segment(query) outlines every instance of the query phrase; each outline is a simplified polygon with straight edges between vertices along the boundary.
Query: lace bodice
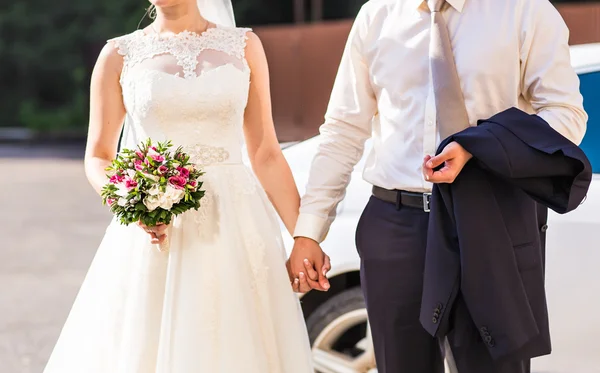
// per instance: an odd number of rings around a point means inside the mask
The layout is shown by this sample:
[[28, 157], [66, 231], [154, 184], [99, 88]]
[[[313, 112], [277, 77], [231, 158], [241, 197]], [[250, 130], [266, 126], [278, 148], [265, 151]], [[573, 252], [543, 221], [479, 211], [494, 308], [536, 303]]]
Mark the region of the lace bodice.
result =
[[243, 116], [248, 97], [250, 71], [244, 55], [248, 29], [224, 27], [209, 28], [201, 34], [186, 32], [166, 37], [155, 34], [147, 34], [142, 30], [111, 40], [124, 60], [121, 81], [123, 99], [127, 114], [127, 118], [122, 146], [133, 147], [143, 140], [150, 138], [157, 141], [172, 140], [175, 146], [184, 146], [198, 164], [235, 163], [241, 162]]

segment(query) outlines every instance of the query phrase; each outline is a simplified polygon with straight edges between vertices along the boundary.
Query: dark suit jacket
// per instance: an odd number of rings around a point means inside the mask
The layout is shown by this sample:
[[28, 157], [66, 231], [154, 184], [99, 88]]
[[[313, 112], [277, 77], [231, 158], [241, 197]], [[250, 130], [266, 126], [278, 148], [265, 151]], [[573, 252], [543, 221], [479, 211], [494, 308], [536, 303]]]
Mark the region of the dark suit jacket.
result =
[[[559, 213], [566, 213], [578, 207], [586, 195], [592, 176], [590, 163], [580, 148], [562, 136], [539, 117], [512, 108], [446, 139], [439, 147], [438, 152], [451, 141], [456, 141], [473, 155], [453, 184], [437, 184], [433, 189], [425, 266], [421, 316], [421, 323], [432, 336], [444, 336], [451, 330], [474, 323], [493, 358], [525, 359], [550, 353], [551, 349], [544, 284], [544, 250], [547, 210], [539, 205], [546, 206]], [[453, 307], [458, 301], [466, 307]]]

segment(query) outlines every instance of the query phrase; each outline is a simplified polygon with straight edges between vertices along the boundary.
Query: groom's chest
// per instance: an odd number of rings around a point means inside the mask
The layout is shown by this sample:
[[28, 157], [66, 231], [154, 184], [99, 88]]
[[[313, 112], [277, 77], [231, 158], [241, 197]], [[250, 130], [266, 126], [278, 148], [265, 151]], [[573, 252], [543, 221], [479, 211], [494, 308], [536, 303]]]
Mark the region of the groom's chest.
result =
[[[471, 1], [461, 13], [452, 8], [446, 9], [443, 14], [447, 23], [457, 70], [465, 96], [471, 91], [480, 91], [483, 82], [487, 87], [506, 87], [506, 79], [517, 84], [520, 78], [519, 34], [520, 28], [516, 21], [515, 12], [496, 0], [496, 8], [485, 7], [485, 3], [494, 3], [482, 0], [481, 9], [477, 8], [477, 1]], [[410, 8], [398, 6], [379, 21], [370, 25], [369, 32], [363, 43], [363, 56], [368, 67], [370, 78], [374, 91], [378, 94], [409, 95], [427, 94], [430, 82], [429, 56], [431, 21], [430, 15], [426, 8]]]

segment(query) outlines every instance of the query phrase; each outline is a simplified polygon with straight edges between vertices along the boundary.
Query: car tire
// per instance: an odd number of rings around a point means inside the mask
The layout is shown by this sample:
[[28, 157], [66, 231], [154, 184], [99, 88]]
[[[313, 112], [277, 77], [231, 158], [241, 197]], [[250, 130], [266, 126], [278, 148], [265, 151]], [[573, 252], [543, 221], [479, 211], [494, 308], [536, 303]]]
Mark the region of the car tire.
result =
[[361, 291], [360, 287], [354, 287], [340, 293], [331, 298], [318, 307], [308, 318], [306, 322], [311, 346], [325, 328], [332, 322], [341, 316], [356, 310], [363, 309], [366, 307], [362, 291]]

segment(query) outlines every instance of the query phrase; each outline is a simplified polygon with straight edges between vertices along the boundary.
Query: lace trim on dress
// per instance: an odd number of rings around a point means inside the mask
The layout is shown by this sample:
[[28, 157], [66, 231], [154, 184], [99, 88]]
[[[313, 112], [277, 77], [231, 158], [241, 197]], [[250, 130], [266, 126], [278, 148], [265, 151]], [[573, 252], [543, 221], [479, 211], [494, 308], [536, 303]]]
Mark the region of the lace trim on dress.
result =
[[124, 57], [124, 71], [146, 60], [162, 54], [171, 54], [177, 61], [178, 65], [183, 68], [184, 78], [192, 78], [197, 77], [196, 69], [200, 53], [205, 50], [213, 50], [225, 53], [242, 61], [246, 70], [248, 66], [245, 56], [245, 49], [248, 37], [247, 33], [252, 29], [244, 28], [212, 27], [200, 34], [193, 32], [186, 31], [170, 36], [160, 36], [156, 34], [147, 34], [142, 30], [138, 30], [130, 34], [108, 40], [115, 45], [119, 54]]

